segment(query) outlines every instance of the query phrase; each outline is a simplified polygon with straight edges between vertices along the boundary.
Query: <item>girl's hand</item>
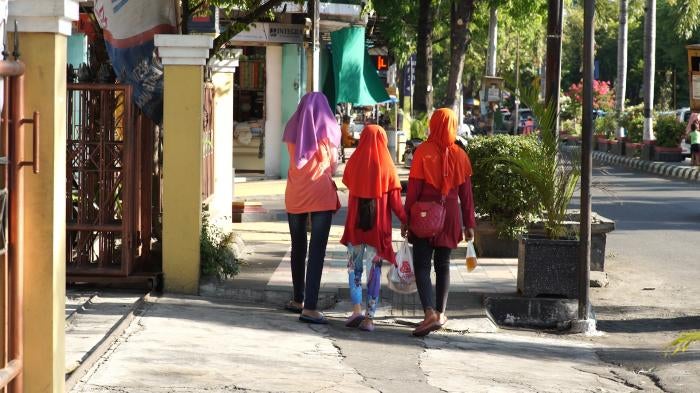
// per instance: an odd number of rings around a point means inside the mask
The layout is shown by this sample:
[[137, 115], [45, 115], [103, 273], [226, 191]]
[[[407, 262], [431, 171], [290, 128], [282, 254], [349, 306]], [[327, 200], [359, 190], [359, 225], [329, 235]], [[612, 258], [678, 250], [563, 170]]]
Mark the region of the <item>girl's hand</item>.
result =
[[401, 225], [401, 236], [404, 238], [406, 238], [408, 233], [408, 225], [403, 223]]
[[473, 241], [475, 236], [474, 228], [466, 228], [465, 226], [464, 231], [464, 235], [465, 241], [470, 242], [468, 241]]

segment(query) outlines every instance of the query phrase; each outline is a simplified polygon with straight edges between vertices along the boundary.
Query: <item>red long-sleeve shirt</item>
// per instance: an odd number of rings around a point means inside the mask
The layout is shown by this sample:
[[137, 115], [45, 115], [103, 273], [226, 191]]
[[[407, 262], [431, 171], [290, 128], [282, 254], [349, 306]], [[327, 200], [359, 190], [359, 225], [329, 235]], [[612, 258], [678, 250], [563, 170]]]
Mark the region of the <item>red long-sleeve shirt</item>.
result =
[[367, 231], [363, 231], [357, 227], [359, 198], [351, 195], [348, 201], [347, 217], [344, 232], [340, 242], [345, 245], [352, 244], [352, 245], [367, 244], [377, 249], [377, 253], [382, 259], [394, 263], [394, 254], [392, 246], [392, 222], [391, 211], [395, 214], [403, 224], [406, 222], [406, 215], [402, 207], [401, 194], [401, 189], [395, 189], [381, 195], [383, 196], [377, 199], [376, 206], [376, 211], [375, 224], [371, 230]]
[[[476, 228], [471, 181], [471, 177], [467, 177], [466, 181], [458, 187], [452, 189], [448, 194], [445, 202], [446, 214], [443, 230], [440, 234], [431, 239], [431, 245], [435, 247], [445, 247], [453, 249], [456, 248], [458, 243], [463, 240], [463, 227], [470, 228]], [[409, 178], [408, 189], [404, 208], [410, 222], [410, 210], [412, 205], [417, 201], [434, 201], [439, 203], [441, 199], [440, 191], [423, 180], [413, 178]], [[415, 236], [409, 233], [409, 239]]]

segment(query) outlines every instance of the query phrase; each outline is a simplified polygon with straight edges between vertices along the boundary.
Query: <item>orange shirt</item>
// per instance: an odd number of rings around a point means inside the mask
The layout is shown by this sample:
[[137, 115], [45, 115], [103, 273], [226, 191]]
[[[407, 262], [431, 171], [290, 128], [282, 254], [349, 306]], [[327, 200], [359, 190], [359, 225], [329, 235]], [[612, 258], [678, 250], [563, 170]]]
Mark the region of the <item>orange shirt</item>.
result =
[[[337, 163], [335, 151], [326, 140], [319, 142], [319, 147], [312, 159], [310, 159], [304, 167], [298, 168], [290, 162], [285, 193], [285, 203], [287, 212], [294, 214], [323, 211], [336, 211], [340, 206], [336, 185], [332, 179], [332, 175]], [[287, 144], [290, 157], [294, 157], [295, 144]]]

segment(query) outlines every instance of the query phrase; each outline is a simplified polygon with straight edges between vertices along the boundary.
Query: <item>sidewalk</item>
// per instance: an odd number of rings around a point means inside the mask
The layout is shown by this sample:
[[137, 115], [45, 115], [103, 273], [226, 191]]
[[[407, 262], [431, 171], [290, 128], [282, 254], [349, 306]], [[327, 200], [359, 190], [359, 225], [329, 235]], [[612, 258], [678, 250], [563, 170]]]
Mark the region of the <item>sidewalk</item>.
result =
[[384, 322], [372, 334], [342, 326], [344, 308], [330, 313], [331, 325], [311, 325], [300, 323], [295, 315], [264, 306], [228, 302], [217, 299], [177, 296], [146, 299], [144, 311], [71, 392], [138, 392], [142, 393], [185, 392], [381, 392], [424, 393], [459, 392], [661, 392], [648, 377], [603, 363], [596, 357], [594, 345], [538, 335], [480, 330], [459, 333], [439, 332], [425, 338], [412, 338], [407, 328]]

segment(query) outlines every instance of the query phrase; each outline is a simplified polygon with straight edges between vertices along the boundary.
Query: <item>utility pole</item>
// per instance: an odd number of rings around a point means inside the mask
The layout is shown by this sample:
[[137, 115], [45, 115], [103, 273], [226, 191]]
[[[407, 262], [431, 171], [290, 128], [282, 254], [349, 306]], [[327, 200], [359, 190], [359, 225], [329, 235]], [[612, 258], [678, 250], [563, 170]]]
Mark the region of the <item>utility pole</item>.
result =
[[584, 0], [584, 34], [583, 57], [583, 117], [581, 166], [582, 170], [581, 176], [580, 245], [580, 252], [578, 296], [578, 318], [584, 331], [588, 331], [591, 327], [588, 323], [589, 297], [589, 276], [591, 252], [590, 248], [591, 240], [591, 198], [592, 158], [591, 149], [593, 141], [593, 90], [594, 68], [594, 24], [595, 0]]

